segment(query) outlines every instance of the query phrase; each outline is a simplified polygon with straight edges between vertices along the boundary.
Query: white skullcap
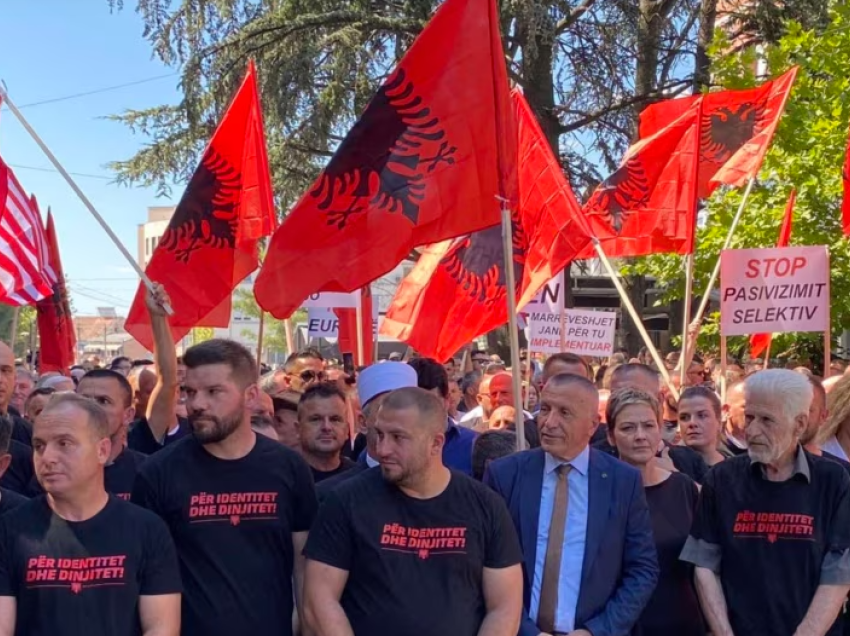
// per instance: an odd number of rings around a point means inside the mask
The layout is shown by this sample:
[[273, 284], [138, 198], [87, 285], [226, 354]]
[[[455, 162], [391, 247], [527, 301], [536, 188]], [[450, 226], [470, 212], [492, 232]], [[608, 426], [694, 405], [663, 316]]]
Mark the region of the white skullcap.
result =
[[418, 377], [416, 371], [406, 363], [396, 362], [385, 362], [381, 364], [376, 364], [368, 367], [357, 375], [357, 386], [361, 407], [365, 407], [367, 403], [378, 395], [401, 388], [414, 387], [418, 386]]

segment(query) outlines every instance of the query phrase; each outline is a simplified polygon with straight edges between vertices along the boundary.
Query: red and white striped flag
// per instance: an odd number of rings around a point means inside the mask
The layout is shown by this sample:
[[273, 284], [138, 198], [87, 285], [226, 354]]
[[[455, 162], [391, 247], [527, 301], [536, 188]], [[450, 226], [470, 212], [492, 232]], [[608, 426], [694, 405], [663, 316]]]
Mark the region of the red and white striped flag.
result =
[[29, 199], [11, 169], [0, 158], [0, 302], [16, 306], [31, 305], [51, 294], [55, 275], [49, 265], [47, 247], [43, 224], [34, 201]]

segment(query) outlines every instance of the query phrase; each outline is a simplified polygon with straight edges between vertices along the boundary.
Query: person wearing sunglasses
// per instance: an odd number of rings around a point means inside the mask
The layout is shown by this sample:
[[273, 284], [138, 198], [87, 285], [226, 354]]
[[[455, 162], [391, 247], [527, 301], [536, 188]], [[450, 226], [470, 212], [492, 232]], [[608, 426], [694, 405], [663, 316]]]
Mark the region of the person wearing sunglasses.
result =
[[289, 356], [284, 365], [284, 388], [290, 389], [299, 393], [304, 393], [309, 387], [326, 380], [325, 361], [317, 350], [309, 348], [293, 354]]

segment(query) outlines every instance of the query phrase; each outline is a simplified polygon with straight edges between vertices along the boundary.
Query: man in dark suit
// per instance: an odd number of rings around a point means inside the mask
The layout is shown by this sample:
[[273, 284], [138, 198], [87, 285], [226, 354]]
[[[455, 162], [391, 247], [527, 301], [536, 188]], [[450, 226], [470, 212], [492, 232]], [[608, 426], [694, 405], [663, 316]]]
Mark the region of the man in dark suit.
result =
[[539, 420], [541, 448], [512, 455], [491, 464], [484, 480], [506, 500], [524, 551], [524, 613], [519, 636], [557, 635], [584, 636], [628, 636], [654, 590], [659, 572], [649, 513], [639, 471], [588, 445], [598, 422], [598, 391], [588, 379], [563, 373], [550, 379], [542, 391]]

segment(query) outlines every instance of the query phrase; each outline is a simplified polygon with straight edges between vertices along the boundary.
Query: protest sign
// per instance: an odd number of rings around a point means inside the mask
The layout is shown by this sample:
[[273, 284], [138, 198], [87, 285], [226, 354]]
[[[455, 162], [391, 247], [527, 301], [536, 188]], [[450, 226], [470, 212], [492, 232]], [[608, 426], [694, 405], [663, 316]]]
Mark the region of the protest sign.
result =
[[826, 246], [797, 247], [727, 250], [721, 252], [721, 332], [723, 336], [745, 335], [759, 333], [814, 332], [830, 332], [829, 296], [829, 258]]
[[[308, 307], [308, 319], [307, 323], [309, 339], [319, 338], [332, 339], [338, 338], [339, 332], [338, 318], [332, 309], [323, 307]], [[379, 324], [381, 318], [377, 304], [373, 306], [373, 337], [377, 336]]]
[[360, 304], [360, 292], [344, 293], [324, 292], [312, 294], [302, 303], [302, 307], [307, 308], [357, 308]]

